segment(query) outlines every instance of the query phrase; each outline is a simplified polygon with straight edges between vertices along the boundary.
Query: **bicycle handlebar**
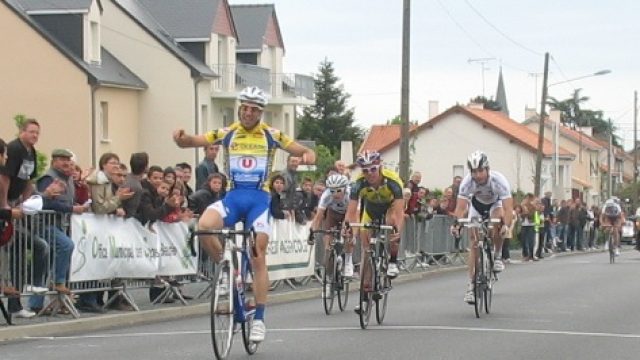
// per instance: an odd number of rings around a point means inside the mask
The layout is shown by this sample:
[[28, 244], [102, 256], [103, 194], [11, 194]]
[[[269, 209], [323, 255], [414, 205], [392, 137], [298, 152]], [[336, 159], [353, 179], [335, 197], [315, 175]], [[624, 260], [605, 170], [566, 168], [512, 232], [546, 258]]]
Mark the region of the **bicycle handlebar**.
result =
[[358, 227], [366, 229], [388, 230], [396, 230], [395, 226], [367, 223], [347, 223], [346, 226], [349, 227]]

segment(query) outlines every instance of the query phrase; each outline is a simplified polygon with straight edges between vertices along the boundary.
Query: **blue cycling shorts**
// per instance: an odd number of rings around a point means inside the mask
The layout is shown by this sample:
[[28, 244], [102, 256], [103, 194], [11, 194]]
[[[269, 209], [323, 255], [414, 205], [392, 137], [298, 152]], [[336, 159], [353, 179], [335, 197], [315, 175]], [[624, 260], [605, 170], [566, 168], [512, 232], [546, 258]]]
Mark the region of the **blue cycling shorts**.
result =
[[270, 236], [271, 228], [269, 220], [270, 194], [260, 189], [233, 189], [227, 193], [223, 199], [216, 202], [208, 207], [219, 213], [224, 220], [224, 227], [234, 227], [240, 220], [245, 220], [246, 226], [253, 227], [256, 232], [264, 233]]

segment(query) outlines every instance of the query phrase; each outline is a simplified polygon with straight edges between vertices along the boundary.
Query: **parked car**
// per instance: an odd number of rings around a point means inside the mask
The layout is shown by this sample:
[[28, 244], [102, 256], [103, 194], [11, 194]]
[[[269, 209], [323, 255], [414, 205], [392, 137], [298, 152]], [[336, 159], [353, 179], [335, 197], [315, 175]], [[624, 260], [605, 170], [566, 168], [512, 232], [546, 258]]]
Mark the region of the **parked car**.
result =
[[635, 231], [636, 231], [635, 227], [634, 218], [630, 216], [622, 225], [622, 233], [621, 242], [631, 244], [634, 242], [635, 238]]

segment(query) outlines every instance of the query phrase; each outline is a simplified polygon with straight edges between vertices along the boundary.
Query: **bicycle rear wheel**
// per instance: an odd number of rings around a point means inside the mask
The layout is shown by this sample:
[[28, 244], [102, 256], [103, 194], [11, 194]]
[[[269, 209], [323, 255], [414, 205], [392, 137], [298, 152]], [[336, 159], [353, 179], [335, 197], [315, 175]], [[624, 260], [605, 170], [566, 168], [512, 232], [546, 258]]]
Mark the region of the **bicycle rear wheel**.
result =
[[233, 288], [232, 283], [233, 265], [230, 261], [226, 260], [219, 264], [216, 268], [212, 282], [212, 294], [210, 300], [210, 313], [211, 335], [213, 349], [217, 359], [225, 359], [229, 353], [233, 339], [234, 323], [234, 319]]
[[241, 325], [244, 348], [246, 352], [250, 355], [254, 354], [257, 350], [259, 344], [250, 340], [251, 327], [253, 323], [255, 312], [255, 297], [253, 291], [249, 291], [250, 279], [255, 279], [250, 262], [249, 257], [245, 251], [242, 255], [241, 274], [241, 280], [245, 289], [244, 294], [244, 306], [243, 304], [244, 320]]
[[477, 319], [483, 311], [484, 301], [484, 290], [483, 292], [484, 284], [483, 286], [485, 274], [484, 273], [484, 258], [485, 258], [483, 249], [479, 246], [477, 250], [477, 255], [475, 267], [474, 284], [474, 308]]
[[377, 284], [376, 309], [376, 319], [378, 324], [382, 324], [387, 310], [388, 292], [390, 288], [390, 280], [386, 273], [388, 266], [388, 259], [385, 252], [381, 252], [381, 256], [379, 263], [377, 275]]
[[374, 285], [374, 281], [375, 271], [373, 261], [369, 255], [365, 255], [369, 258], [368, 264], [365, 265], [363, 260], [362, 270], [366, 267], [367, 273], [365, 277], [365, 272], [366, 271], [361, 271], [360, 298], [359, 308], [360, 306], [359, 315], [360, 325], [362, 329], [366, 329], [369, 323], [369, 321], [373, 304], [373, 292], [371, 291]]
[[331, 268], [332, 275], [329, 273], [329, 269], [325, 268], [323, 279], [322, 294], [324, 308], [326, 315], [330, 315], [332, 310], [336, 293], [336, 287], [334, 281], [338, 272], [338, 262], [336, 261], [335, 252], [332, 251], [329, 256], [329, 259], [328, 263]]

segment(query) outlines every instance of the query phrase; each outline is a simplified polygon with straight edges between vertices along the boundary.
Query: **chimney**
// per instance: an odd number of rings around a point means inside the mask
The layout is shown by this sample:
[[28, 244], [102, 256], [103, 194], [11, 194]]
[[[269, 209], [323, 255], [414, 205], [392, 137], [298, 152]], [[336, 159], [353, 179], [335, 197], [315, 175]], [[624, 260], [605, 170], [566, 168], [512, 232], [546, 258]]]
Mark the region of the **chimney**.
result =
[[480, 103], [471, 102], [466, 106], [470, 109], [477, 109], [481, 110], [484, 109], [484, 105]]
[[430, 120], [435, 117], [439, 114], [439, 103], [438, 101], [430, 100], [428, 103], [428, 120]]
[[592, 135], [593, 137], [593, 127], [589, 126], [584, 126], [586, 127], [581, 127], [580, 126], [579, 131], [591, 137]]
[[533, 108], [525, 107], [525, 120], [527, 120], [536, 116], [537, 116], [537, 113], [535, 108]]

